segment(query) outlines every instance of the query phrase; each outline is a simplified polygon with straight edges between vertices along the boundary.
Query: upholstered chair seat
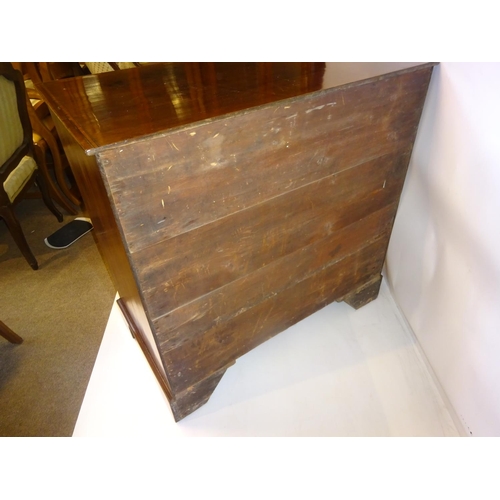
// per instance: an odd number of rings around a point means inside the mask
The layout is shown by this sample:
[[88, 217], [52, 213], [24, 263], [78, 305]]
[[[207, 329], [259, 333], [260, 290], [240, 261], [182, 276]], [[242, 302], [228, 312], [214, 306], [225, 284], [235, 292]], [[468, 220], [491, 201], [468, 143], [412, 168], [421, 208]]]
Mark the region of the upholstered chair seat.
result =
[[28, 245], [14, 211], [14, 206], [35, 182], [40, 189], [45, 204], [61, 222], [63, 218], [62, 214], [57, 210], [49, 196], [46, 186], [33, 156], [33, 146], [32, 129], [27, 108], [26, 91], [22, 74], [18, 71], [14, 70], [10, 63], [0, 63], [0, 217], [4, 220], [16, 243], [24, 256], [33, 269], [38, 269], [38, 264]]
[[37, 168], [37, 166], [33, 158], [29, 156], [24, 156], [16, 169], [11, 172], [3, 183], [4, 189], [11, 203], [14, 203], [15, 200], [29, 181]]

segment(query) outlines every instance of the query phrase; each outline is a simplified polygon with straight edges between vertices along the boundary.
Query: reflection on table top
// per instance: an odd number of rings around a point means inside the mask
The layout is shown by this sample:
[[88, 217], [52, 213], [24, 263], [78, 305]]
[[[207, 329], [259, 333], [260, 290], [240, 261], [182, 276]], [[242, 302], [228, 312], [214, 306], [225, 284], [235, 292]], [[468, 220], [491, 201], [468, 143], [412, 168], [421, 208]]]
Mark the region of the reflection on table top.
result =
[[158, 63], [125, 70], [42, 83], [38, 88], [53, 111], [66, 126], [83, 148], [90, 154], [96, 149], [128, 140], [217, 117], [230, 113], [309, 93], [364, 80], [419, 65], [417, 63]]

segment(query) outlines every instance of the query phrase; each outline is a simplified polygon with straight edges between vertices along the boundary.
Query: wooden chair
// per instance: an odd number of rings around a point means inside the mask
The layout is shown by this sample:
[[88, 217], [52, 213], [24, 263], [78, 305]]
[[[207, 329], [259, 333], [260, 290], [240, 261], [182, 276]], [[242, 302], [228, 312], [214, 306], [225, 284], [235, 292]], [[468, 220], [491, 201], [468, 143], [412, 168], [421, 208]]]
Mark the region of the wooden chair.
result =
[[0, 335], [10, 342], [16, 344], [21, 344], [23, 341], [23, 339], [9, 328], [6, 324], [1, 321], [0, 322]]
[[88, 74], [88, 71], [77, 62], [25, 62], [23, 63], [14, 63], [16, 69], [23, 68], [23, 73], [29, 77], [34, 82], [43, 81], [43, 82], [72, 77]]
[[79, 68], [78, 63], [44, 63], [24, 62], [22, 63], [12, 63], [13, 67], [23, 73], [27, 95], [28, 111], [33, 130], [33, 138], [35, 159], [47, 182], [49, 193], [53, 200], [70, 214], [77, 215], [79, 207], [83, 205], [82, 199], [76, 183], [73, 178], [71, 171], [48, 106], [35, 88], [35, 84], [55, 79], [54, 74], [62, 78], [70, 77], [78, 74], [74, 67]]
[[29, 119], [24, 82], [21, 72], [15, 70], [10, 63], [0, 62], [0, 216], [5, 222], [17, 245], [28, 262], [34, 270], [38, 269], [38, 263], [30, 249], [14, 211], [14, 205], [23, 199], [35, 181], [40, 190], [44, 201], [49, 210], [62, 222], [63, 216], [54, 205], [50, 197], [43, 177], [34, 158], [33, 146], [32, 127]]
[[[53, 199], [70, 214], [76, 215], [78, 211], [75, 207], [82, 206], [82, 200], [76, 184], [72, 176], [69, 164], [60, 141], [48, 107], [36, 90], [27, 88], [28, 113], [33, 129], [33, 138], [35, 158], [47, 181], [49, 193]], [[53, 176], [49, 173], [51, 169]]]

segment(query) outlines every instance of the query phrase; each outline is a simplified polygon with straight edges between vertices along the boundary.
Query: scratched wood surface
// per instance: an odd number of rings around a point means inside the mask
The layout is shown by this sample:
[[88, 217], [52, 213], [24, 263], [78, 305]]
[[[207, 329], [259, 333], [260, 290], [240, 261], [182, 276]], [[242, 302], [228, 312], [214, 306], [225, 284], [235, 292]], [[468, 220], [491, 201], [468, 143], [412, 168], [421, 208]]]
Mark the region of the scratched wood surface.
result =
[[192, 398], [193, 391], [207, 396], [202, 388], [217, 372], [217, 377], [241, 355], [325, 305], [374, 282], [352, 302], [359, 306], [373, 299], [378, 292], [377, 281], [381, 271], [430, 76], [430, 67], [368, 83], [345, 87], [293, 99], [167, 133], [100, 152], [99, 157], [134, 272], [157, 342], [169, 383], [180, 407], [178, 416], [191, 412], [197, 405], [182, 408], [182, 398]]
[[[425, 76], [417, 77], [412, 73], [355, 88], [334, 90], [304, 99], [285, 101], [280, 105], [272, 106], [174, 132], [165, 137], [155, 137], [147, 141], [124, 146], [102, 153], [111, 189], [117, 200], [117, 209], [132, 252], [223, 217], [337, 172], [389, 153], [408, 151], [422, 99], [422, 86]], [[133, 161], [133, 168], [123, 168], [127, 161]]]
[[357, 309], [377, 297], [382, 268], [433, 65], [425, 64], [386, 73], [377, 65], [365, 65], [358, 82], [323, 63], [178, 63], [158, 65], [43, 84], [40, 90], [55, 115], [61, 137], [96, 229], [93, 233], [126, 307], [163, 368], [174, 418], [180, 420], [206, 402], [229, 366], [240, 356], [334, 300], [344, 300]]

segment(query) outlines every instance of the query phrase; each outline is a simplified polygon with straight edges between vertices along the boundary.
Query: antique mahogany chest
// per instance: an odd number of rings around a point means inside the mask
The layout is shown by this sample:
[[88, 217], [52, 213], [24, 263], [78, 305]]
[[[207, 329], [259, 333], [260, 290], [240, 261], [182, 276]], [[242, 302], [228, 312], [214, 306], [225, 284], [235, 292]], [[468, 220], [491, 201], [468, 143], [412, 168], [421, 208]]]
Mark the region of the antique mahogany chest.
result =
[[357, 308], [377, 297], [385, 255], [431, 74], [434, 64], [372, 63], [160, 63], [121, 71], [44, 83], [38, 88], [50, 107], [85, 205], [85, 211], [93, 221], [95, 239], [120, 296], [120, 305], [169, 400], [176, 421], [182, 419], [206, 402], [227, 369], [244, 353], [331, 302], [343, 300]]

